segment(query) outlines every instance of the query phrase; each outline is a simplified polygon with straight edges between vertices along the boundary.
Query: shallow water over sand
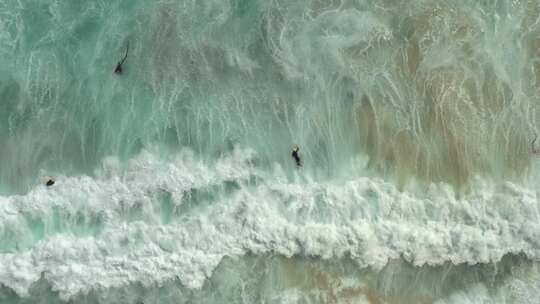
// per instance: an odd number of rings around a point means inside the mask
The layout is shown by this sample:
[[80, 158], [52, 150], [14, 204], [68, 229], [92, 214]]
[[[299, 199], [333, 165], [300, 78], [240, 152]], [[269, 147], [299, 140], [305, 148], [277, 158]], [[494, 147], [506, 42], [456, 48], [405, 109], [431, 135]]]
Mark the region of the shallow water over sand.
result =
[[[23, 303], [534, 303], [539, 297], [540, 220], [539, 203], [540, 158], [531, 155], [531, 141], [538, 128], [540, 111], [540, 4], [532, 1], [196, 1], [9, 1], [0, 4], [0, 303]], [[129, 41], [130, 49], [121, 77], [112, 73]], [[289, 150], [298, 143], [304, 167], [297, 169]], [[58, 183], [48, 188], [42, 185], [41, 175], [56, 175]]]

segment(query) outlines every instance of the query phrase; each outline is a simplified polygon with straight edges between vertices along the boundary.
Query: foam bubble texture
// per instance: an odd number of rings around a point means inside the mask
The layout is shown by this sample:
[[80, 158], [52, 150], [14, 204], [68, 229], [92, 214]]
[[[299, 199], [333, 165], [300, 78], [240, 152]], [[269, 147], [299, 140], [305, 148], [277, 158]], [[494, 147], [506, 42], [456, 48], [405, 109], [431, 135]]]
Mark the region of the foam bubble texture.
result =
[[399, 192], [393, 184], [377, 178], [359, 178], [343, 183], [303, 181], [291, 182], [277, 173], [267, 174], [253, 166], [254, 151], [237, 149], [210, 165], [205, 165], [186, 151], [166, 162], [146, 151], [130, 162], [125, 170], [109, 177], [60, 177], [57, 185], [51, 188], [40, 186], [25, 195], [2, 197], [0, 203], [1, 237], [4, 241], [0, 258], [0, 282], [23, 296], [27, 294], [29, 287], [43, 276], [64, 300], [92, 289], [119, 287], [136, 282], [149, 286], [177, 278], [187, 288], [200, 288], [224, 257], [272, 253], [289, 257], [298, 256], [334, 259], [349, 257], [361, 268], [366, 267], [381, 269], [391, 260], [401, 258], [417, 266], [427, 265], [498, 262], [504, 255], [522, 253], [532, 260], [540, 256], [539, 236], [540, 230], [537, 192], [511, 183], [484, 187], [458, 200], [449, 185], [431, 186], [425, 193]]

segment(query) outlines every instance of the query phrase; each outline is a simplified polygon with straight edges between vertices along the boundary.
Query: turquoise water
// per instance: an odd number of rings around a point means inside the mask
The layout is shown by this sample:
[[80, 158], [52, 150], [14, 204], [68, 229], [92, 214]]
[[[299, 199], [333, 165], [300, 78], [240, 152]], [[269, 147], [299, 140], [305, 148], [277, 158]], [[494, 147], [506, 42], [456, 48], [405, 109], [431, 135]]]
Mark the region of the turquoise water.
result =
[[[279, 1], [51, 1], [4, 1], [0, 3], [0, 303], [535, 303], [540, 296], [540, 227], [539, 196], [540, 160], [531, 153], [531, 141], [538, 129], [540, 110], [540, 5], [534, 1]], [[112, 73], [129, 42], [130, 48], [122, 76]], [[290, 153], [298, 144], [304, 167], [296, 168]], [[44, 175], [54, 175], [58, 183], [48, 188], [42, 184]]]

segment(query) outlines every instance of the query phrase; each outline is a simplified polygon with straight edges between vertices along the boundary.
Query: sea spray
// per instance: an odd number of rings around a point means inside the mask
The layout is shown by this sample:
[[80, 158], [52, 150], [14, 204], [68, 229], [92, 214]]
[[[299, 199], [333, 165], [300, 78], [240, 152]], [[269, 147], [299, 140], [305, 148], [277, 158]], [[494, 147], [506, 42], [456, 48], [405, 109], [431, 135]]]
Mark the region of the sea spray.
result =
[[[207, 303], [211, 302], [340, 303], [533, 303], [538, 297], [538, 191], [539, 165], [529, 146], [538, 128], [540, 72], [539, 4], [533, 1], [184, 1], [34, 2], [7, 0], [0, 4], [0, 285], [0, 302], [13, 303], [120, 303]], [[113, 73], [129, 41], [130, 49], [122, 76]], [[299, 145], [303, 167], [298, 169], [290, 155], [293, 145]], [[48, 188], [42, 185], [42, 175], [56, 175], [56, 185]]]

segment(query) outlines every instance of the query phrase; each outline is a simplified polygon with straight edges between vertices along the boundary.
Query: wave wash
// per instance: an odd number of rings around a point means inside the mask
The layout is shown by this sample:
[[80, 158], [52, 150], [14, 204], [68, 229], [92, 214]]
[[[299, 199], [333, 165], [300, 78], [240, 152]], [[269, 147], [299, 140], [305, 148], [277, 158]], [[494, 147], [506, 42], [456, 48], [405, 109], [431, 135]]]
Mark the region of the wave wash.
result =
[[[540, 100], [540, 5], [538, 1], [428, 0], [169, 0], [57, 1], [5, 0], [0, 3], [0, 303], [438, 303], [535, 303], [540, 297], [540, 160], [530, 144], [539, 130]], [[299, 168], [290, 154], [295, 144], [299, 147]], [[42, 176], [55, 176], [55, 184], [46, 188]]]

